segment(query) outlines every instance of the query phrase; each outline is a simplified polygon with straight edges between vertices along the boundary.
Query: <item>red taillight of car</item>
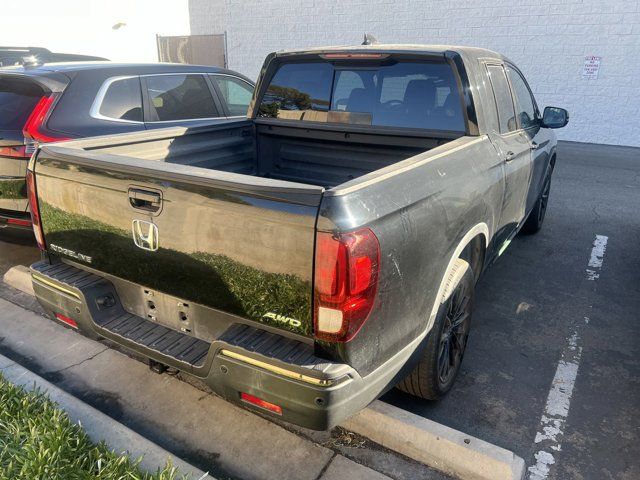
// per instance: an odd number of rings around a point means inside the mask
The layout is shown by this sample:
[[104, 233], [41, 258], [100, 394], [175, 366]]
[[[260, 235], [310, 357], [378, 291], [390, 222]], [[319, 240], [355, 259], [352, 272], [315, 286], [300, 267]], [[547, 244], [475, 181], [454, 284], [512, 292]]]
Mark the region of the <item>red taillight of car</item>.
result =
[[315, 337], [320, 340], [335, 342], [347, 342], [355, 336], [367, 319], [375, 301], [379, 274], [380, 250], [378, 239], [370, 229], [366, 228], [352, 232], [336, 234], [318, 231], [316, 238], [316, 247], [314, 281], [314, 323]]
[[32, 225], [31, 221], [26, 219], [9, 218], [8, 220], [7, 218], [7, 224], [21, 226], [28, 227]]
[[41, 98], [36, 105], [27, 120], [23, 128], [24, 141], [26, 148], [26, 154], [32, 154], [38, 144], [66, 140], [70, 138], [52, 134], [44, 129], [46, 123], [58, 96], [57, 94], [51, 94]]
[[37, 243], [40, 250], [45, 250], [44, 236], [42, 231], [38, 204], [34, 173], [30, 170], [28, 170], [26, 176], [27, 191], [30, 210], [31, 218], [31, 222]]
[[0, 147], [0, 156], [15, 158], [29, 158], [29, 156], [26, 152], [26, 146], [22, 145], [20, 146]]
[[64, 315], [57, 313], [55, 315], [58, 320], [76, 329], [78, 328], [77, 322], [74, 320]]
[[242, 392], [241, 393], [241, 399], [242, 401], [253, 405], [277, 414], [282, 416], [282, 408], [275, 404], [266, 401], [258, 397]]

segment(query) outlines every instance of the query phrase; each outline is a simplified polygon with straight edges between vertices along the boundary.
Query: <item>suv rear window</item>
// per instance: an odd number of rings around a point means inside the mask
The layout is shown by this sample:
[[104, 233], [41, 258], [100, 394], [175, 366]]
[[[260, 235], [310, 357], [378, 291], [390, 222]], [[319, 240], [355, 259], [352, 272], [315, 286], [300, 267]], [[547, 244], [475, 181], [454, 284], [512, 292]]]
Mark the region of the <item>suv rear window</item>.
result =
[[44, 93], [39, 86], [27, 81], [17, 81], [14, 79], [4, 79], [0, 78], [0, 130], [10, 130], [21, 131], [32, 111]]
[[112, 82], [105, 93], [104, 97], [99, 109], [99, 115], [113, 119], [142, 122], [142, 102], [140, 82], [138, 77], [118, 79]]
[[146, 84], [149, 96], [151, 117], [148, 121], [171, 121], [219, 117], [219, 114], [215, 106], [213, 97], [204, 76], [200, 74], [176, 74], [174, 75], [154, 75], [146, 77]]
[[325, 62], [285, 63], [277, 70], [270, 83], [259, 107], [258, 116], [284, 119], [438, 130], [465, 131], [465, 124], [461, 99], [454, 74], [450, 66], [443, 62], [416, 62], [404, 61], [385, 65], [356, 67], [352, 64], [344, 67]]

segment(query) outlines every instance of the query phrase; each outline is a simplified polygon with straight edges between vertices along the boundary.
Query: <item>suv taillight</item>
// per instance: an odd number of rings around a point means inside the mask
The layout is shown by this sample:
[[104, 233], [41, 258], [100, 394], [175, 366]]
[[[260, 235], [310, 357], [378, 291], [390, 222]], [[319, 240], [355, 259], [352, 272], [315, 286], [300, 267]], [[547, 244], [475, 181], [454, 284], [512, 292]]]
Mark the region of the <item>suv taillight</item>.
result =
[[347, 342], [355, 336], [369, 316], [376, 296], [379, 272], [380, 250], [377, 238], [370, 229], [366, 228], [352, 232], [336, 234], [318, 231], [316, 238], [316, 247], [314, 281], [314, 330], [317, 339], [333, 342]]
[[32, 225], [35, 237], [40, 250], [45, 250], [44, 235], [41, 226], [38, 204], [37, 198], [37, 194], [34, 175], [32, 171], [28, 169], [26, 176], [27, 189]]
[[36, 105], [27, 120], [23, 128], [23, 132], [25, 148], [25, 153], [31, 155], [40, 143], [45, 143], [66, 140], [70, 138], [53, 134], [44, 129], [46, 122], [50, 115], [58, 95], [56, 94], [51, 94], [41, 98]]

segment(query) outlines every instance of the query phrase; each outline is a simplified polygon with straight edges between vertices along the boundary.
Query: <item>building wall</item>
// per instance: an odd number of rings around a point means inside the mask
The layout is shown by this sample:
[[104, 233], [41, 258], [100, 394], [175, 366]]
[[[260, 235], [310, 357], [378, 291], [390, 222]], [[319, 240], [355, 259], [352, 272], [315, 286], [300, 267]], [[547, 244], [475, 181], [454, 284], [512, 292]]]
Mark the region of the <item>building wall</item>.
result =
[[[478, 46], [498, 51], [511, 59], [522, 69], [530, 83], [540, 106], [551, 105], [566, 107], [571, 113], [570, 126], [557, 132], [562, 139], [586, 142], [640, 146], [640, 94], [636, 83], [640, 75], [640, 9], [638, 0], [364, 0], [339, 1], [319, 0], [261, 0], [249, 2], [242, 0], [189, 0], [192, 34], [227, 33], [229, 67], [255, 78], [266, 54], [274, 50], [334, 44], [359, 44], [365, 31], [372, 34], [383, 43], [440, 43]], [[581, 74], [585, 55], [602, 56], [598, 79], [583, 79]]]
[[[53, 51], [101, 56], [115, 61], [154, 62], [158, 60], [156, 41], [156, 35], [188, 35], [190, 31], [188, 0], [24, 0], [20, 2], [6, 0], [2, 2], [1, 12], [0, 45], [45, 47]], [[125, 23], [116, 30], [112, 27], [119, 23]]]

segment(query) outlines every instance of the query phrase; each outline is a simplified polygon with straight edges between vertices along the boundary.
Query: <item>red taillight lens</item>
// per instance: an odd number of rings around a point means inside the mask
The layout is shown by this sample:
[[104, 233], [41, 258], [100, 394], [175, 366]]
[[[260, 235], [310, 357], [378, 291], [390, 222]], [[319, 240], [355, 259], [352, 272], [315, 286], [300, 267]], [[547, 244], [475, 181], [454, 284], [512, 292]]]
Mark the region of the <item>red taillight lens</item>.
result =
[[40, 250], [45, 250], [44, 236], [42, 231], [37, 198], [37, 194], [34, 175], [32, 171], [28, 169], [26, 176], [27, 191], [31, 217], [31, 221], [35, 237]]
[[64, 136], [54, 135], [44, 130], [45, 124], [52, 110], [58, 95], [52, 94], [47, 96], [43, 96], [38, 102], [34, 108], [23, 128], [23, 134], [27, 148], [25, 153], [29, 154], [33, 153], [37, 144], [66, 140], [70, 139]]
[[20, 146], [0, 147], [0, 156], [16, 158], [29, 158], [29, 155], [25, 152], [26, 147], [23, 145]]
[[379, 272], [379, 244], [376, 236], [370, 229], [366, 228], [354, 232], [337, 234], [318, 232], [316, 239], [314, 310], [314, 326], [316, 338], [327, 341], [344, 342], [351, 340], [364, 324], [372, 308], [376, 295]]
[[278, 415], [282, 415], [282, 408], [275, 404], [266, 401], [258, 397], [242, 392], [241, 395], [241, 399], [242, 401], [259, 407], [267, 410]]
[[64, 315], [57, 313], [55, 315], [58, 320], [72, 327], [77, 329], [78, 328], [77, 323], [76, 321]]
[[27, 227], [31, 226], [32, 224], [30, 220], [13, 218], [9, 218], [8, 220], [7, 218], [7, 224], [9, 224]]

